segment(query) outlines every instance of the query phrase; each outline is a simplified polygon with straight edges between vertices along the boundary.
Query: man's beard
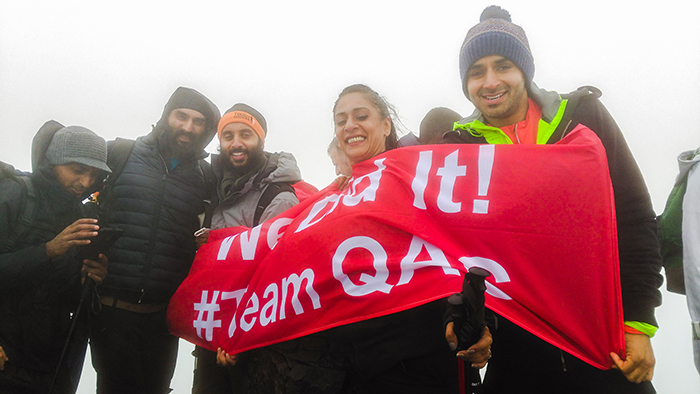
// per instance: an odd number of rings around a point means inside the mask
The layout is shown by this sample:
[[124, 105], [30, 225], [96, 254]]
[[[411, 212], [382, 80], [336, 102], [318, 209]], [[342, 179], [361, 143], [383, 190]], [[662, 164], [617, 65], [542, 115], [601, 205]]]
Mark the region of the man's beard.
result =
[[[264, 146], [261, 140], [257, 145], [250, 150], [244, 147], [238, 148], [232, 148], [225, 152], [220, 152], [218, 159], [225, 169], [237, 176], [243, 175], [249, 172], [262, 162], [264, 159]], [[247, 154], [247, 159], [243, 165], [234, 165], [229, 157], [236, 152], [241, 152]]]
[[171, 156], [179, 160], [183, 160], [195, 155], [199, 149], [203, 148], [202, 145], [202, 140], [204, 137], [203, 133], [200, 137], [192, 133], [192, 140], [187, 144], [182, 144], [178, 141], [178, 137], [186, 132], [181, 129], [174, 129], [169, 125], [165, 125], [165, 134], [168, 145], [168, 148]]

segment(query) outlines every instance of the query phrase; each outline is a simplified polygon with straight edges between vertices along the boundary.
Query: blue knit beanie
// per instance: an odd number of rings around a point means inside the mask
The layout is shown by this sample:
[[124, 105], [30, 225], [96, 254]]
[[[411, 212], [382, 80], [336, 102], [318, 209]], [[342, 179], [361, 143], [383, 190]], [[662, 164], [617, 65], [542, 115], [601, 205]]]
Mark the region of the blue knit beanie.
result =
[[504, 56], [514, 62], [523, 73], [528, 83], [532, 81], [534, 74], [534, 61], [525, 32], [521, 27], [512, 23], [510, 15], [507, 11], [498, 6], [493, 5], [486, 8], [481, 14], [480, 23], [471, 28], [468, 32], [460, 50], [459, 62], [460, 74], [464, 93], [469, 98], [466, 86], [467, 78], [467, 72], [473, 63], [485, 56], [496, 55]]

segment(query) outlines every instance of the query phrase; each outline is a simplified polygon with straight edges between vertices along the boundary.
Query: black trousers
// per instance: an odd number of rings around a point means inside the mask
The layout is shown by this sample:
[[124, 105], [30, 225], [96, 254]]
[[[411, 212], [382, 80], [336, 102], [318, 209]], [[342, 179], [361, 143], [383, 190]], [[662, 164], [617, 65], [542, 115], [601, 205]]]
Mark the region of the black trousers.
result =
[[561, 350], [547, 343], [507, 320], [499, 316], [497, 329], [493, 330], [492, 358], [489, 362], [484, 382], [484, 394], [515, 393], [560, 394], [652, 394], [656, 392], [650, 382], [639, 384], [629, 382], [619, 370], [600, 370]]
[[90, 325], [90, 343], [93, 366], [97, 373], [97, 394], [125, 393], [136, 394], [140, 393], [157, 394], [168, 393], [176, 362], [178, 349], [178, 338], [168, 332], [166, 322], [166, 309], [153, 313], [136, 313], [113, 307], [102, 305], [102, 311], [93, 318]]
[[192, 394], [206, 394], [211, 393], [228, 394], [338, 394], [342, 392], [347, 367], [341, 354], [336, 353], [327, 332], [322, 332], [242, 353], [236, 365], [223, 367], [216, 364], [216, 353], [198, 346], [193, 353], [196, 359]]
[[199, 348], [195, 350], [196, 364], [193, 393], [306, 394], [382, 394], [391, 393], [414, 394], [452, 394], [458, 391], [458, 365], [454, 352], [450, 350], [445, 340], [442, 319], [442, 305], [445, 301], [440, 300], [402, 312], [340, 327], [243, 353], [235, 367], [220, 367], [215, 364], [215, 353]]
[[[53, 379], [54, 373], [42, 373], [16, 367], [8, 363], [3, 371], [0, 371], [0, 393], [5, 394], [44, 394], [49, 392]], [[63, 373], [59, 374], [53, 389], [53, 393], [58, 394], [68, 394], [72, 393], [72, 386], [67, 369]]]
[[344, 394], [380, 394], [391, 393], [414, 394], [452, 394], [458, 392], [458, 363], [454, 352], [450, 350], [444, 336], [443, 316], [445, 300], [439, 300], [401, 312], [335, 328], [331, 330], [342, 352], [348, 360], [349, 370], [344, 389]]

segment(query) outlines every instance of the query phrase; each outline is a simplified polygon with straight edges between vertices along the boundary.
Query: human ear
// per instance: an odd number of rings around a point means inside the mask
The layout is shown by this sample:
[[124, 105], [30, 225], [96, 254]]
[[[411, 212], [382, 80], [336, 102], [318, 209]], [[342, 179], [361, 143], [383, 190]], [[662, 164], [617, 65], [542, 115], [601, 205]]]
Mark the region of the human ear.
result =
[[383, 124], [383, 134], [386, 138], [387, 137], [390, 135], [391, 131], [391, 126], [392, 122], [390, 117], [388, 117], [384, 119]]

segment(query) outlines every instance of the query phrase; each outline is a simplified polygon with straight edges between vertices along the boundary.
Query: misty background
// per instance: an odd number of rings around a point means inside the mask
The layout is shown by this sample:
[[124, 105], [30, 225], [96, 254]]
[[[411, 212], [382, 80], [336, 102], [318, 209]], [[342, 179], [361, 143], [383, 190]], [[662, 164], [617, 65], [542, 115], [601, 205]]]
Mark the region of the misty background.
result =
[[[484, 7], [496, 3], [510, 11], [513, 21], [526, 30], [536, 65], [534, 80], [540, 87], [565, 93], [583, 85], [594, 85], [603, 91], [602, 100], [621, 128], [644, 175], [657, 213], [661, 213], [677, 172], [676, 157], [680, 152], [700, 147], [700, 3], [674, 0], [662, 2], [595, 1], [577, 2], [545, 1], [433, 1], [420, 3], [401, 1], [165, 1], [0, 1], [0, 160], [29, 171], [31, 138], [44, 122], [52, 118], [66, 125], [84, 125], [109, 140], [119, 137], [134, 138], [148, 133], [161, 114], [168, 97], [179, 85], [195, 88], [215, 102], [222, 113], [236, 102], [246, 102], [262, 112], [269, 124], [266, 151], [290, 151], [296, 158], [305, 180], [322, 189], [336, 177], [325, 150], [333, 134], [331, 107], [343, 87], [357, 82], [368, 84], [397, 107], [406, 131], [417, 133], [420, 120], [432, 107], [445, 106], [467, 116], [474, 108], [461, 91], [458, 69], [458, 50], [469, 28], [476, 24]], [[659, 393], [697, 394], [700, 389], [700, 380], [692, 362], [690, 321], [684, 297], [664, 291], [664, 305], [656, 310], [661, 328], [652, 340], [657, 361], [654, 383]], [[175, 394], [190, 393], [193, 363], [191, 344], [182, 341], [178, 365], [172, 385]], [[94, 392], [95, 378], [88, 355], [79, 393]], [[207, 149], [216, 152], [216, 140]]]

